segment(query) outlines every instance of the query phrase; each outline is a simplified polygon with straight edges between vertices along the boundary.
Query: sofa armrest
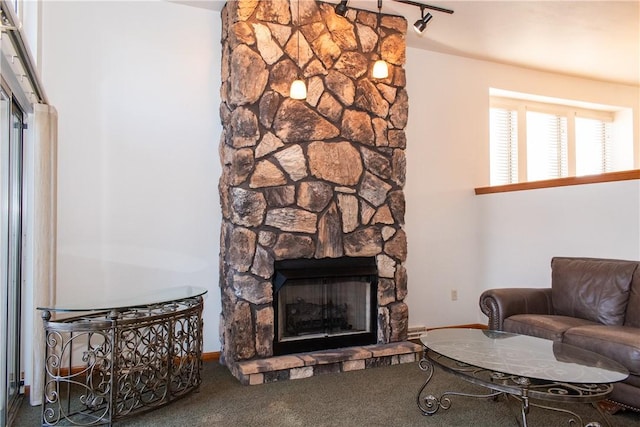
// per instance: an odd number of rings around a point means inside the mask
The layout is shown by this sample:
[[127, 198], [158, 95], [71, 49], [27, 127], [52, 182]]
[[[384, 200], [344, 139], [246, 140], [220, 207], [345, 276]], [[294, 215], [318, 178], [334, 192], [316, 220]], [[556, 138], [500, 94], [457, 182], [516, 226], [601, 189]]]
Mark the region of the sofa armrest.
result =
[[553, 310], [551, 296], [551, 288], [502, 288], [500, 289], [490, 289], [485, 291], [481, 294], [479, 304], [483, 313], [488, 316], [488, 327], [492, 330], [503, 330], [503, 322], [505, 318], [517, 314], [553, 314]]

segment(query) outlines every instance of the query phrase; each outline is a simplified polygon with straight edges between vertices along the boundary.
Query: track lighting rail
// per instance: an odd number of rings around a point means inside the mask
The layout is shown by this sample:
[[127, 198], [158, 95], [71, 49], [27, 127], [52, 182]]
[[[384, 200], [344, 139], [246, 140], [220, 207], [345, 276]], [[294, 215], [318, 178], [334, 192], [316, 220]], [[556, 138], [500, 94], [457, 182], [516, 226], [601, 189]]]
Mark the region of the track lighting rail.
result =
[[[420, 9], [421, 14], [421, 18], [416, 21], [413, 26], [417, 33], [420, 35], [424, 32], [428, 23], [434, 17], [430, 12], [425, 14], [425, 10], [430, 10], [450, 14], [454, 14], [453, 10], [426, 4], [411, 0], [392, 0], [397, 2], [417, 7]], [[341, 16], [346, 16], [348, 9], [348, 0], [341, 0], [340, 3], [335, 6], [335, 13]], [[378, 0], [378, 28], [380, 24], [379, 21], [382, 5], [382, 0]]]
[[427, 9], [445, 13], [452, 14], [454, 13], [454, 11], [449, 9], [444, 8], [421, 3], [416, 1], [410, 0], [392, 0], [394, 1], [414, 6], [418, 7], [422, 10]]

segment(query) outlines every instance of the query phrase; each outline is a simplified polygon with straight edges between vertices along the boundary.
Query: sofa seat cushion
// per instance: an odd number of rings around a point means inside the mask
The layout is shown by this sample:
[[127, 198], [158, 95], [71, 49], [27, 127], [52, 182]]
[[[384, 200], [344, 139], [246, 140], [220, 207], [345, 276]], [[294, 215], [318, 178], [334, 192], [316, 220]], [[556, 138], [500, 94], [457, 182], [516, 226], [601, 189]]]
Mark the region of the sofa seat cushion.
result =
[[640, 375], [640, 330], [636, 328], [624, 326], [585, 325], [574, 327], [566, 331], [564, 335], [563, 342], [597, 353], [601, 354], [614, 360], [626, 367], [632, 375]]
[[562, 341], [564, 332], [573, 327], [587, 325], [597, 325], [596, 323], [588, 320], [573, 317], [554, 315], [524, 314], [519, 314], [508, 317], [504, 321], [504, 331], [548, 339], [555, 341]]

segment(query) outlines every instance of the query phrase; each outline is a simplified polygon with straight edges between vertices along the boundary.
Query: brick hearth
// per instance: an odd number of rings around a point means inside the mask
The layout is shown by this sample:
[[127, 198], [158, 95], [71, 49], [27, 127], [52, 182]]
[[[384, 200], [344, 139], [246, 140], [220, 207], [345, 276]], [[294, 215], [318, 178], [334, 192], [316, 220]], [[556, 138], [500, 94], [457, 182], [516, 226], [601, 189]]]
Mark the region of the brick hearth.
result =
[[234, 375], [245, 385], [255, 385], [285, 380], [301, 379], [323, 374], [353, 371], [382, 366], [386, 366], [414, 362], [418, 360], [422, 350], [421, 345], [407, 341], [393, 343], [370, 345], [288, 355], [241, 362], [236, 364]]

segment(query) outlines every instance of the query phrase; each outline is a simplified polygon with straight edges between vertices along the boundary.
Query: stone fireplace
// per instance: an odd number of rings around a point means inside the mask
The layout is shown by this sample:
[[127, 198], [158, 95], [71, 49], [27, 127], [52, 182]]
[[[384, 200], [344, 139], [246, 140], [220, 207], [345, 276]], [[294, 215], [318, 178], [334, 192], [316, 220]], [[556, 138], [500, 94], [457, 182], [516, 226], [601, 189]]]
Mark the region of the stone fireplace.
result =
[[[358, 259], [366, 256], [374, 260], [377, 276], [373, 305], [376, 344], [398, 343], [407, 339], [408, 310], [404, 300], [407, 294], [406, 256], [407, 244], [404, 229], [405, 135], [408, 107], [404, 73], [406, 21], [403, 17], [382, 15], [379, 29], [377, 13], [352, 9], [343, 17], [335, 14], [334, 5], [312, 0], [228, 1], [222, 12], [222, 74], [220, 114], [224, 129], [220, 143], [220, 158], [224, 169], [219, 184], [222, 213], [220, 278], [222, 301], [221, 329], [222, 361], [241, 379], [241, 363], [273, 358], [276, 321], [274, 307], [274, 275], [276, 263], [288, 260]], [[308, 97], [302, 101], [289, 98], [289, 87], [300, 71], [308, 86]], [[388, 79], [378, 80], [371, 78], [371, 65], [378, 57], [379, 51], [391, 69]]]

